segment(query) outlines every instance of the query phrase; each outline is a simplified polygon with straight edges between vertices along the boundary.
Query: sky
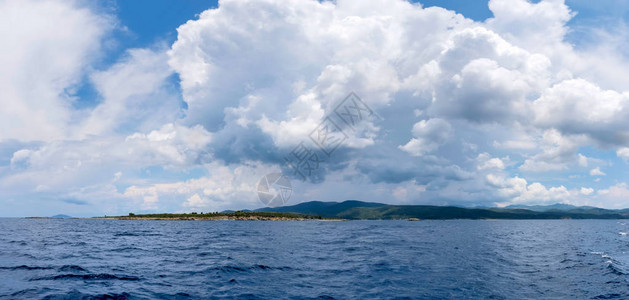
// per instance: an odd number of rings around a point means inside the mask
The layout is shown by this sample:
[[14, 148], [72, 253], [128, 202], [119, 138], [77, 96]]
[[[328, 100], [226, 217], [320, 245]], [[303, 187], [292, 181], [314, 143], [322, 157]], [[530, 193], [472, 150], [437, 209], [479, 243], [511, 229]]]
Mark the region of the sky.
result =
[[153, 1], [9, 0], [0, 2], [0, 121], [0, 217], [47, 216], [62, 213], [78, 217], [156, 212], [201, 212], [264, 207], [258, 196], [259, 181], [267, 174], [282, 173], [291, 181], [292, 193], [287, 205], [308, 201], [341, 201], [351, 199], [383, 203], [476, 206], [541, 205], [562, 203], [610, 208], [629, 208], [629, 7], [624, 0], [587, 1], [583, 0], [499, 0], [479, 1], [431, 0], [412, 2], [397, 0], [353, 0], [321, 1], [297, 0]]

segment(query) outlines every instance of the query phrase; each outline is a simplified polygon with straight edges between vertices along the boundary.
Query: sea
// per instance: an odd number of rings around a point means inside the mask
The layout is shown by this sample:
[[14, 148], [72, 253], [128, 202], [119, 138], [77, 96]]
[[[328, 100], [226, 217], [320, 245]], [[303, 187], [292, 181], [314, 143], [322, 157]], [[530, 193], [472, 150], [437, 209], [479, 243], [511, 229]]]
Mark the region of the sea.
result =
[[166, 221], [79, 219], [0, 219], [0, 299], [487, 299], [629, 299], [629, 223], [625, 220], [456, 220], [434, 221]]

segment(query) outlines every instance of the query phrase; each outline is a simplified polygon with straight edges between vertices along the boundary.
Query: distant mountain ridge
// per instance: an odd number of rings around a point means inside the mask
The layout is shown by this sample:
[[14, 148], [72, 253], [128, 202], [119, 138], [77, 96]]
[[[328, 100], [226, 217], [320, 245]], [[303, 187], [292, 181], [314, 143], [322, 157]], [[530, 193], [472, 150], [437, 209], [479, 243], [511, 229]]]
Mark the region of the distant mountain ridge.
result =
[[511, 209], [526, 209], [536, 211], [562, 210], [563, 211], [577, 209], [601, 209], [596, 207], [590, 206], [576, 206], [568, 204], [556, 203], [557, 204], [545, 205], [509, 205], [504, 208]]
[[302, 211], [303, 214], [315, 215], [319, 215], [323, 217], [328, 215], [336, 217], [344, 212], [358, 207], [369, 208], [373, 208], [387, 206], [386, 204], [367, 202], [352, 200], [348, 200], [343, 202], [329, 202], [317, 201], [305, 202], [291, 206], [276, 207], [272, 208], [268, 207], [255, 210], [255, 211], [266, 212], [289, 212]]
[[613, 210], [587, 206], [578, 207], [566, 204], [555, 204], [547, 206], [528, 206], [516, 205], [503, 208], [468, 208], [452, 206], [414, 205], [392, 205], [352, 200], [341, 202], [329, 202], [315, 201], [300, 203], [295, 205], [271, 208], [261, 208], [253, 211], [260, 212], [282, 212], [315, 215], [327, 218], [360, 219], [407, 219], [411, 218], [426, 219], [622, 219], [629, 218], [629, 209]]

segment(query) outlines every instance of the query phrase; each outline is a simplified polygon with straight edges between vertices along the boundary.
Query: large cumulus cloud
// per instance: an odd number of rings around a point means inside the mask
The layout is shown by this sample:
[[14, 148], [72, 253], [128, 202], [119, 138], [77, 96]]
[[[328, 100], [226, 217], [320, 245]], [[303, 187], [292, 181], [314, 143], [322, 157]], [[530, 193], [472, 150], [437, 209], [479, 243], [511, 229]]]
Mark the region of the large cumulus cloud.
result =
[[[276, 151], [281, 152], [302, 140], [347, 92], [355, 91], [386, 120], [392, 118], [397, 121], [374, 123], [371, 138], [376, 146], [362, 146], [352, 152], [357, 169], [376, 182], [418, 179], [419, 173], [400, 166], [394, 172], [389, 157], [374, 158], [379, 151], [372, 149], [393, 146], [411, 156], [388, 152], [386, 156], [411, 161], [416, 168], [433, 169], [472, 168], [462, 158], [464, 145], [462, 136], [471, 131], [494, 135], [492, 148], [482, 139], [474, 141], [487, 152], [500, 143], [529, 151], [521, 154], [522, 170], [562, 170], [578, 163], [580, 148], [592, 144], [616, 147], [626, 145], [623, 91], [602, 90], [595, 78], [585, 79], [578, 76], [582, 69], [568, 65], [570, 57], [589, 57], [590, 53], [579, 52], [563, 40], [568, 30], [566, 24], [574, 14], [562, 1], [545, 1], [535, 4], [525, 1], [491, 0], [489, 5], [495, 16], [484, 23], [474, 22], [450, 11], [397, 1], [278, 2], [274, 1], [223, 1], [219, 8], [204, 12], [198, 20], [189, 22], [178, 29], [179, 37], [169, 54], [171, 66], [181, 75], [184, 99], [191, 106], [186, 122], [205, 124], [209, 130], [238, 139], [248, 134], [253, 145], [257, 144], [261, 133], [272, 138]], [[519, 136], [520, 142], [504, 136], [494, 123]], [[488, 200], [501, 195], [513, 200], [511, 193], [488, 193]], [[240, 156], [243, 141], [230, 144]], [[428, 155], [432, 160], [413, 158]], [[432, 174], [435, 180], [445, 174]], [[447, 189], [448, 182], [439, 186]]]

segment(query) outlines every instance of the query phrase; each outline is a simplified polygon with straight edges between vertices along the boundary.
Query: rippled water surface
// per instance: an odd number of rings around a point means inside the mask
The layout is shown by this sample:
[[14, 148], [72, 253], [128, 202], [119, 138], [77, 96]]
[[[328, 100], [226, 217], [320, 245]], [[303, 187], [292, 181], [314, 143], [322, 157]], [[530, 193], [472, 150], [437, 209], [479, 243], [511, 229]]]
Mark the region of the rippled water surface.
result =
[[361, 298], [482, 298], [505, 299], [542, 298], [576, 298], [629, 299], [629, 227], [624, 221], [610, 220], [441, 221], [356, 221], [336, 222], [314, 221], [146, 221], [58, 219], [0, 219], [0, 298], [37, 299], [111, 298], [130, 299], [177, 298], [245, 298], [249, 299], [306, 298], [339, 299]]

